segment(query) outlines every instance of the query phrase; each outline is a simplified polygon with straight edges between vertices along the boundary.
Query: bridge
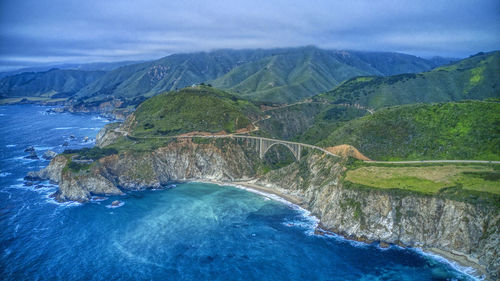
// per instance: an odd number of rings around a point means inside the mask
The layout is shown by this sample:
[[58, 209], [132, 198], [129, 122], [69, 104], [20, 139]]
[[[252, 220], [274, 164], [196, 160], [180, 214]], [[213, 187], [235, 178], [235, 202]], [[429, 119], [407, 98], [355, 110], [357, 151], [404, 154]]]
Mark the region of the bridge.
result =
[[[308, 144], [275, 139], [245, 135], [235, 135], [231, 134], [227, 135], [188, 135], [166, 136], [144, 137], [138, 137], [129, 135], [128, 132], [120, 130], [115, 130], [115, 132], [119, 133], [130, 139], [163, 139], [186, 138], [223, 138], [244, 139], [249, 141], [254, 146], [260, 157], [262, 159], [270, 148], [275, 145], [282, 145], [288, 148], [293, 154], [297, 161], [300, 161], [302, 148], [306, 147], [312, 149], [320, 151], [328, 155], [336, 157], [341, 157], [320, 147]], [[367, 160], [362, 162], [370, 163], [393, 164], [408, 164], [431, 163], [467, 163], [490, 164], [500, 164], [500, 161], [482, 160], [426, 160], [404, 161], [379, 161]]]
[[339, 157], [339, 156], [324, 149], [320, 147], [308, 144], [281, 140], [261, 137], [245, 135], [232, 135], [234, 134], [226, 135], [188, 135], [166, 136], [144, 137], [138, 137], [129, 135], [125, 132], [125, 136], [131, 139], [171, 139], [178, 138], [176, 139], [189, 138], [205, 138], [212, 139], [221, 138], [240, 139], [247, 140], [255, 149], [261, 159], [263, 159], [268, 150], [272, 147], [276, 145], [281, 145], [289, 149], [292, 153], [297, 161], [299, 161], [301, 157], [301, 152], [304, 147], [320, 151], [330, 156]]

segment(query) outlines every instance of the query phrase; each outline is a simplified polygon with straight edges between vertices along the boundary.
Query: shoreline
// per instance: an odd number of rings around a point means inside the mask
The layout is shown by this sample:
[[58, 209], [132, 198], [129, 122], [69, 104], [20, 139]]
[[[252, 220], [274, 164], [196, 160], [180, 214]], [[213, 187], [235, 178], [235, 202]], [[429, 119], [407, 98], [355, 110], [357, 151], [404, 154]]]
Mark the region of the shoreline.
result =
[[[454, 269], [467, 275], [477, 280], [487, 280], [485, 276], [487, 276], [485, 268], [465, 255], [451, 252], [432, 247], [424, 247], [420, 248], [412, 248], [421, 252], [421, 254], [429, 256], [441, 262], [447, 263], [453, 267]], [[294, 197], [294, 196], [282, 193], [274, 189], [255, 184], [252, 180], [246, 181], [223, 182], [211, 180], [193, 180], [197, 182], [207, 183], [225, 186], [232, 186], [237, 188], [242, 187], [250, 192], [255, 191], [255, 193], [263, 195], [273, 195], [278, 197], [278, 198], [307, 211], [311, 216], [315, 217], [318, 222], [315, 229], [326, 234], [331, 233], [352, 241], [358, 241], [329, 230], [322, 227], [320, 219], [310, 213], [307, 205], [298, 198]], [[272, 199], [277, 199], [272, 196], [269, 197]], [[396, 245], [393, 243], [387, 243], [390, 245]], [[412, 249], [405, 247], [403, 248]], [[362, 241], [360, 242], [367, 243]]]

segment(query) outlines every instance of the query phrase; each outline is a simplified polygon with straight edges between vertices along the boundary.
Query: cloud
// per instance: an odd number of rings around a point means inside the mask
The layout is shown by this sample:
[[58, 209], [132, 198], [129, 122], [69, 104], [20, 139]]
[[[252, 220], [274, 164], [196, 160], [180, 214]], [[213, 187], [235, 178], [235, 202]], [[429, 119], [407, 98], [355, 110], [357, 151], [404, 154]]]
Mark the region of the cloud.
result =
[[151, 59], [178, 52], [203, 51], [222, 48], [262, 48], [313, 45], [325, 48], [350, 49], [373, 51], [401, 51], [423, 56], [439, 55], [463, 57], [477, 52], [500, 49], [500, 3], [496, 0], [476, 1], [472, 0], [372, 1], [281, 1], [191, 0], [173, 1], [145, 0], [141, 1], [61, 0], [44, 1], [26, 0], [2, 0], [0, 7], [0, 64], [5, 65], [18, 63], [59, 62], [113, 61], [135, 59]]

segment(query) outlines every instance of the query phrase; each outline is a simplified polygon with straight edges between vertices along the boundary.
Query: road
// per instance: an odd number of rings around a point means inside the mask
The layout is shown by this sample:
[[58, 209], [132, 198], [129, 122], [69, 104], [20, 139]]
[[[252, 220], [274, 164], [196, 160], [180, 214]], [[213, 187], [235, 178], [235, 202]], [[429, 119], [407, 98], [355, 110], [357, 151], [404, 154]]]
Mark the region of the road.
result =
[[[242, 135], [228, 134], [230, 135], [186, 135], [166, 136], [144, 137], [137, 137], [128, 135], [128, 133], [123, 131], [118, 131], [128, 137], [132, 138], [141, 139], [161, 139], [184, 138], [235, 138], [256, 139], [260, 139], [282, 143], [299, 145], [321, 151], [328, 155], [336, 157], [341, 157], [337, 155], [328, 151], [323, 148], [316, 146], [308, 144], [281, 140], [254, 136]], [[436, 163], [467, 163], [490, 164], [500, 164], [500, 161], [476, 160], [413, 160], [411, 161], [363, 161], [366, 163], [393, 164], [413, 164]]]

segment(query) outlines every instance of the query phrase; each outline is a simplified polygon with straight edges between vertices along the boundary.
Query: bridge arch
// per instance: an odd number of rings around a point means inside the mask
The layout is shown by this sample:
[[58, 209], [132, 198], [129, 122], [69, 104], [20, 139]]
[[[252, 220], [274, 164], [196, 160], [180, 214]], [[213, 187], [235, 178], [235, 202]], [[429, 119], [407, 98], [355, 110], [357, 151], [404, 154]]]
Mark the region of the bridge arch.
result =
[[261, 160], [272, 146], [278, 145], [282, 145], [289, 149], [292, 153], [298, 162], [300, 160], [301, 156], [301, 145], [299, 144], [290, 143], [273, 140], [260, 139], [260, 147], [259, 152]]

